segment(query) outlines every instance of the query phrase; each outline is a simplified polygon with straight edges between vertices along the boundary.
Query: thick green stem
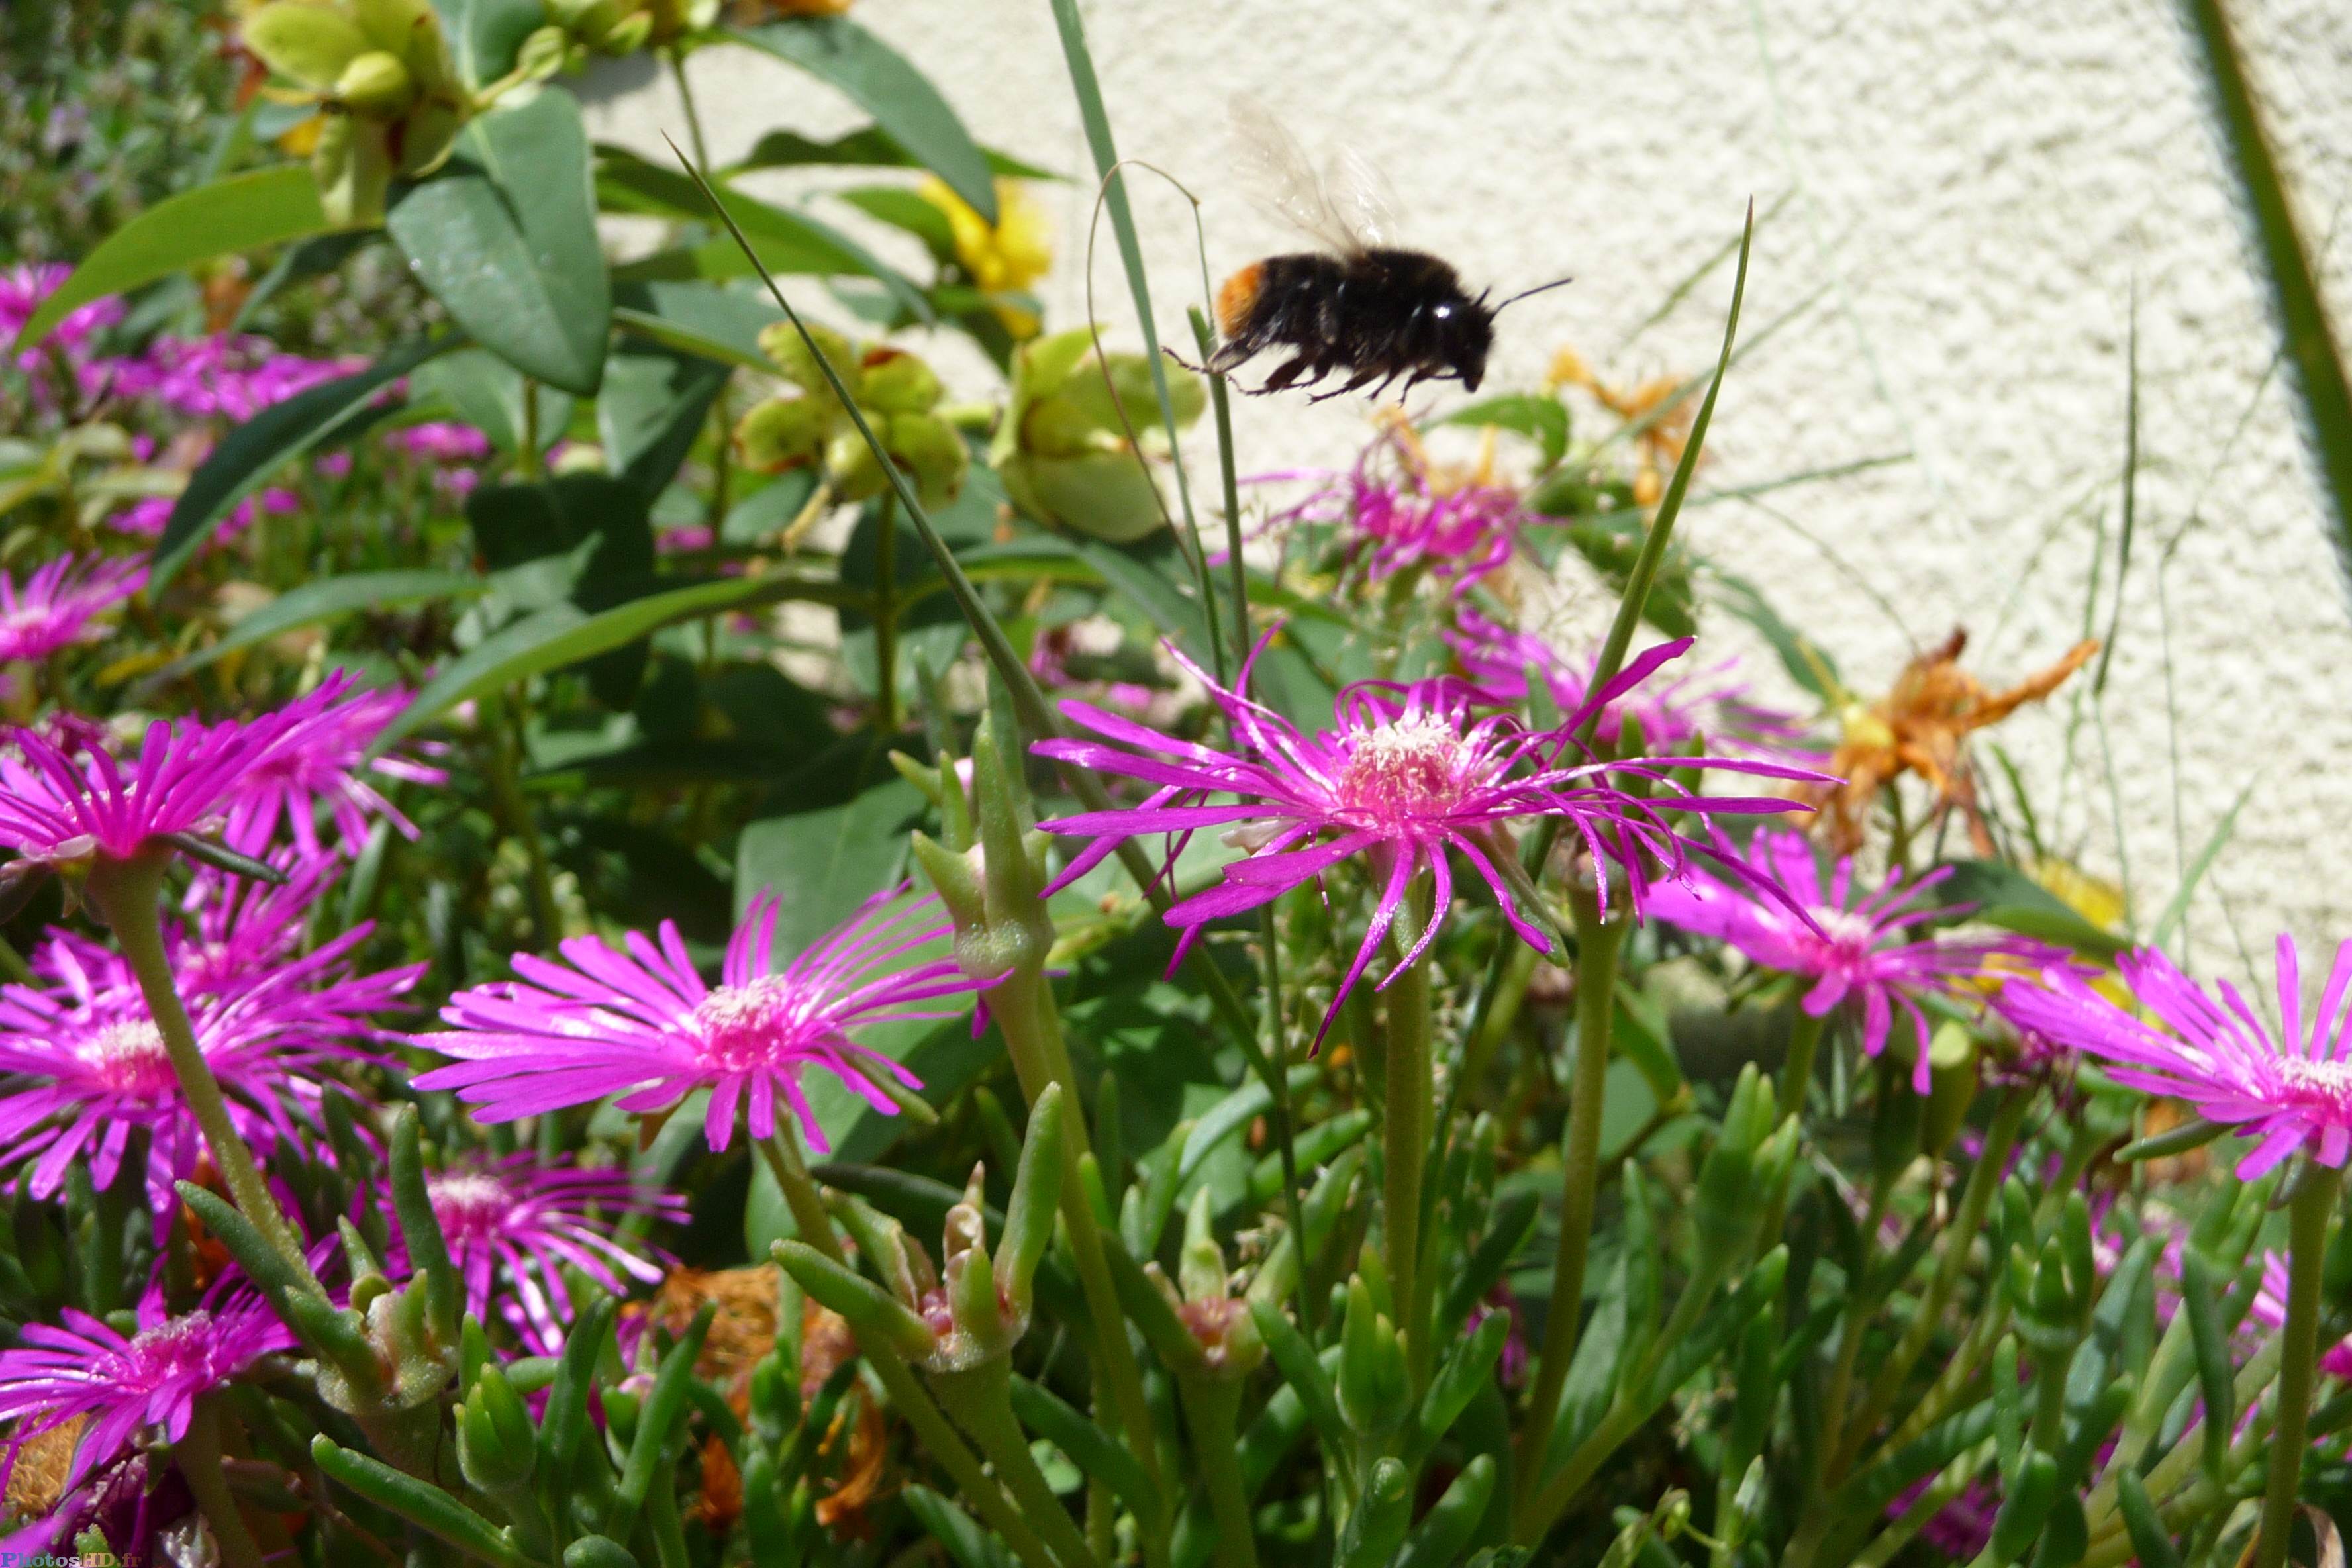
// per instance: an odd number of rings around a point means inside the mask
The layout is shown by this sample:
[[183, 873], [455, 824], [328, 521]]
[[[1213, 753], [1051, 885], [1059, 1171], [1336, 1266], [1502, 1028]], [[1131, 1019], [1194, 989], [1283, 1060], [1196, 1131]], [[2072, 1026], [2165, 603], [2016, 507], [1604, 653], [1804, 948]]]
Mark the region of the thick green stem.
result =
[[[1157, 1443], [1140, 1372], [1112, 1279], [1097, 1218], [1079, 1173], [1079, 1161], [1091, 1152], [1084, 1117], [1071, 1114], [1064, 1119], [1066, 1167], [1060, 1205], [1096, 1333], [1099, 1368], [1111, 1391], [1113, 1406], [1126, 1440], [1165, 1504]], [[1069, 1106], [1081, 1104], [1058, 1017], [1041, 966], [1023, 963], [987, 994], [992, 1015], [1003, 1030], [1024, 1096], [1033, 1103], [1048, 1083], [1060, 1083]], [[1146, 1521], [1141, 1533], [1147, 1557], [1157, 1563], [1166, 1561], [1165, 1521]]]
[[898, 609], [896, 575], [896, 498], [886, 491], [879, 500], [876, 552], [873, 610], [877, 667], [876, 727], [885, 735], [894, 734], [898, 727], [897, 662]]
[[263, 1556], [226, 1483], [220, 1428], [219, 1393], [198, 1398], [194, 1406], [186, 1432], [173, 1447], [173, 1458], [217, 1543], [225, 1568], [262, 1568]]
[[929, 1381], [940, 1403], [971, 1436], [1066, 1568], [1098, 1568], [1097, 1559], [1076, 1524], [1050, 1487], [1029, 1451], [1028, 1440], [1010, 1408], [1010, 1360], [998, 1354], [963, 1371], [933, 1373]]
[[[1386, 1257], [1406, 1332], [1406, 1359], [1416, 1397], [1426, 1387], [1433, 1362], [1427, 1311], [1432, 1284], [1421, 1249], [1423, 1194], [1434, 1093], [1431, 1040], [1431, 987], [1427, 955], [1393, 975], [1388, 984], [1383, 1116], [1384, 1158], [1383, 1215]], [[1414, 933], [1400, 929], [1399, 940], [1409, 942]], [[1401, 929], [1411, 918], [1401, 910]]]
[[541, 952], [551, 952], [562, 935], [559, 908], [554, 895], [551, 866], [530, 804], [520, 787], [519, 760], [524, 744], [520, 706], [499, 700], [485, 703], [483, 716], [490, 732], [488, 781], [496, 810], [507, 833], [522, 843], [526, 858], [536, 944]]
[[[1685, 1283], [1675, 1307], [1638, 1367], [1620, 1383], [1618, 1394], [1600, 1424], [1517, 1511], [1513, 1537], [1522, 1545], [1536, 1546], [1579, 1492], [1607, 1460], [1651, 1415], [1662, 1393], [1652, 1386], [1668, 1356], [1696, 1328], [1727, 1271], [1727, 1258], [1701, 1258], [1698, 1269]], [[1538, 1466], [1545, 1457], [1540, 1451], [1534, 1456]]]
[[171, 961], [164, 948], [158, 910], [164, 873], [173, 855], [169, 846], [151, 842], [129, 860], [99, 859], [89, 869], [86, 887], [91, 902], [114, 934], [136, 978], [182, 1093], [239, 1211], [255, 1225], [298, 1277], [317, 1290], [318, 1284], [303, 1257], [299, 1237], [268, 1191], [247, 1145], [236, 1130], [176, 989]]
[[2001, 1101], [1988, 1130], [1985, 1146], [1946, 1237], [1946, 1246], [1933, 1278], [1900, 1342], [1877, 1375], [1862, 1407], [1847, 1421], [1841, 1411], [1825, 1409], [1826, 1432], [1842, 1435], [1823, 1476], [1832, 1484], [1843, 1478], [1872, 1432], [1895, 1404], [1908, 1375], [1935, 1336], [1946, 1308], [1964, 1272], [1970, 1249], [1979, 1236], [2031, 1102], [2025, 1094], [2012, 1091]]
[[1826, 1021], [1826, 1015], [1815, 1016], [1800, 1008], [1792, 1020], [1787, 1055], [1776, 1086], [1777, 1102], [1784, 1113], [1802, 1116], [1818, 1049]]
[[[1271, 901], [1259, 909], [1265, 1031], [1265, 1054], [1274, 1069], [1264, 1078], [1273, 1100], [1269, 1119], [1284, 1183], [1285, 1219], [1303, 1252], [1305, 1238], [1287, 1073], [1282, 974], [1276, 904]], [[1230, 600], [1236, 659], [1246, 659], [1252, 644], [1246, 569], [1239, 518], [1240, 503], [1227, 378], [1213, 374], [1209, 379], [1218, 439], [1224, 511]], [[1296, 1306], [1301, 1324], [1310, 1335], [1316, 1331], [1317, 1305], [1303, 1265], [1298, 1274]], [[1207, 359], [1206, 324], [1195, 315], [1195, 325], [1203, 341], [1202, 356]]]
[[1532, 1501], [1538, 1489], [1569, 1364], [1577, 1340], [1598, 1181], [1600, 1134], [1613, 1016], [1617, 958], [1623, 933], [1622, 921], [1602, 921], [1593, 892], [1578, 888], [1570, 896], [1579, 944], [1575, 996], [1577, 1033], [1569, 1119], [1564, 1139], [1564, 1175], [1559, 1229], [1548, 1318], [1533, 1397], [1519, 1436], [1517, 1464], [1522, 1506]]
[[1216, 1526], [1216, 1560], [1222, 1568], [1259, 1568], [1249, 1490], [1239, 1463], [1238, 1419], [1244, 1383], [1238, 1378], [1180, 1375], [1179, 1387]]
[[2306, 1163], [2290, 1206], [2289, 1286], [2281, 1344], [2279, 1391], [2267, 1482], [2252, 1568], [2280, 1568], [2285, 1563], [2297, 1500], [2318, 1342], [2319, 1298], [2328, 1228], [2344, 1181], [2343, 1172], [2313, 1162]]
[[[1026, 1568], [1057, 1568], [1057, 1562], [1037, 1533], [989, 1474], [922, 1387], [907, 1363], [873, 1335], [859, 1347], [897, 1408], [908, 1420], [922, 1445], [957, 1483], [960, 1497], [1003, 1540]], [[837, 1264], [847, 1265], [821, 1194], [801, 1152], [797, 1127], [788, 1121], [774, 1134], [758, 1144], [795, 1219], [798, 1238]]]

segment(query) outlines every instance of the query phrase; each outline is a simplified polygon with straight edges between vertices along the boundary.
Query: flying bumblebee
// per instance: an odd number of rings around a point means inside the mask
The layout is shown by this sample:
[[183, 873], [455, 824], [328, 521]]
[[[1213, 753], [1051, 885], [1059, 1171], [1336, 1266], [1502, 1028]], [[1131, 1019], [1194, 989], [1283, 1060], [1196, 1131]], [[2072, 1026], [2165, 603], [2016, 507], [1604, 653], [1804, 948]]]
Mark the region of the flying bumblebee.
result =
[[1486, 292], [1469, 296], [1453, 265], [1433, 255], [1397, 246], [1394, 205], [1379, 175], [1353, 152], [1340, 152], [1325, 175], [1318, 175], [1304, 151], [1271, 111], [1251, 100], [1237, 97], [1231, 105], [1237, 171], [1266, 207], [1320, 242], [1324, 249], [1269, 256], [1233, 272], [1218, 290], [1214, 307], [1222, 342], [1205, 368], [1227, 374], [1262, 351], [1279, 346], [1292, 351], [1255, 394], [1316, 386], [1336, 372], [1351, 373], [1343, 384], [1316, 395], [1315, 401], [1352, 393], [1377, 382], [1370, 395], [1377, 399], [1398, 376], [1406, 377], [1401, 398], [1423, 380], [1457, 379], [1471, 392], [1483, 380], [1496, 312], [1538, 288], [1489, 306]]

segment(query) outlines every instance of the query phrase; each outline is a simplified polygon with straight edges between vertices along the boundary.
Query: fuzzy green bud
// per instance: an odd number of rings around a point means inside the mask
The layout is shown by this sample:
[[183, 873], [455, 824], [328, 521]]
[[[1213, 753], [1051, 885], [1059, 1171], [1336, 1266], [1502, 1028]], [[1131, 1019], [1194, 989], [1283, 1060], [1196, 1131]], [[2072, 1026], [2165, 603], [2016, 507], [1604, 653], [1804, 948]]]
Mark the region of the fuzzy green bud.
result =
[[371, 50], [355, 57], [338, 77], [333, 97], [353, 112], [378, 118], [393, 118], [406, 110], [415, 97], [415, 82], [407, 68], [396, 56], [383, 50]]
[[484, 1366], [461, 1407], [457, 1426], [460, 1470], [470, 1484], [492, 1493], [509, 1491], [528, 1484], [536, 1460], [536, 1435], [526, 1407], [499, 1366]]
[[805, 340], [798, 327], [789, 321], [773, 323], [761, 331], [758, 343], [785, 378], [830, 404], [835, 401], [828, 381], [810, 350], [809, 340], [813, 340], [852, 397], [861, 399], [864, 373], [861, 355], [844, 335], [827, 327], [810, 323]]
[[928, 508], [944, 505], [959, 494], [970, 463], [970, 451], [961, 435], [948, 424], [926, 413], [892, 413], [879, 434], [893, 459], [913, 478], [919, 498]]
[[834, 428], [838, 405], [830, 398], [804, 395], [768, 398], [749, 409], [737, 424], [732, 437], [737, 458], [748, 469], [771, 474], [812, 465], [823, 458], [827, 440]]
[[863, 365], [859, 402], [868, 409], [889, 415], [927, 413], [936, 405], [943, 391], [939, 377], [923, 360], [908, 353], [886, 347], [870, 351]]
[[1377, 1439], [1395, 1431], [1411, 1413], [1410, 1384], [1402, 1337], [1388, 1317], [1376, 1310], [1370, 1290], [1360, 1275], [1352, 1278], [1348, 1289], [1338, 1382], [1339, 1403], [1343, 1417], [1362, 1437]]
[[1024, 1320], [1031, 1310], [1034, 1273], [1051, 1240], [1066, 1163], [1063, 1091], [1058, 1084], [1050, 1084], [1039, 1094], [1031, 1113], [995, 1263], [996, 1287]]

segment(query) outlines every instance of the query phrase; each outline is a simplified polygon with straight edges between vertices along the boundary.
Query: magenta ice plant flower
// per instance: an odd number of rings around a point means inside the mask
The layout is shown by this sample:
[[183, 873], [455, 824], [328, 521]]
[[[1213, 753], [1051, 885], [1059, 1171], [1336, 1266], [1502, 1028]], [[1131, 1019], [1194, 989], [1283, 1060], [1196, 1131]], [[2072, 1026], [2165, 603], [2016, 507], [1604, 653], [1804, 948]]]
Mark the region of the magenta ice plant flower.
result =
[[[467, 1311], [488, 1321], [495, 1293], [501, 1311], [536, 1354], [558, 1352], [573, 1305], [562, 1275], [571, 1268], [607, 1293], [625, 1296], [628, 1280], [656, 1284], [665, 1272], [641, 1245], [616, 1235], [615, 1221], [635, 1215], [682, 1223], [688, 1215], [684, 1197], [636, 1181], [625, 1170], [550, 1167], [528, 1152], [502, 1159], [468, 1159], [426, 1177], [427, 1194], [455, 1266], [465, 1281]], [[387, 1185], [381, 1205], [388, 1212], [392, 1204]], [[395, 1269], [406, 1267], [404, 1254], [392, 1260]]]
[[119, 761], [109, 748], [19, 728], [13, 736], [15, 755], [0, 754], [0, 844], [21, 857], [7, 868], [15, 877], [101, 858], [118, 861], [131, 859], [155, 839], [216, 827], [256, 778], [268, 778], [285, 764], [284, 749], [313, 743], [322, 725], [330, 729], [350, 684], [338, 674], [310, 694], [256, 718], [208, 725], [194, 721], [155, 721], [147, 727], [136, 757]]
[[[1614, 747], [1628, 714], [1638, 721], [1644, 749], [1656, 752], [1693, 750], [1700, 741], [1731, 753], [1790, 760], [1807, 752], [1805, 728], [1791, 715], [1748, 701], [1745, 685], [1731, 678], [1737, 662], [1728, 661], [1669, 680], [1646, 683], [1602, 709], [1593, 734], [1597, 742]], [[1598, 652], [1578, 666], [1541, 637], [1500, 625], [1473, 609], [1463, 608], [1454, 627], [1443, 634], [1458, 657], [1467, 678], [1501, 703], [1515, 704], [1527, 699], [1530, 676], [1540, 679], [1558, 711], [1571, 712], [1583, 708], [1598, 665]]]
[[807, 1067], [824, 1068], [884, 1115], [897, 1107], [868, 1076], [886, 1074], [911, 1089], [920, 1083], [896, 1062], [852, 1039], [851, 1030], [886, 1021], [950, 1016], [930, 1005], [982, 987], [943, 952], [952, 931], [937, 900], [891, 889], [870, 900], [846, 921], [777, 971], [772, 964], [777, 900], [766, 891], [755, 900], [728, 945], [719, 985], [709, 985], [696, 969], [673, 922], [664, 921], [655, 941], [631, 931], [621, 952], [589, 935], [561, 943], [562, 963], [519, 952], [513, 962], [518, 981], [461, 990], [442, 1012], [452, 1029], [419, 1037], [415, 1042], [457, 1060], [417, 1079], [419, 1089], [450, 1089], [486, 1123], [509, 1121], [617, 1096], [619, 1110], [639, 1114], [668, 1110], [697, 1088], [710, 1089], [704, 1131], [714, 1152], [727, 1148], [740, 1113], [756, 1139], [774, 1133], [779, 1102], [796, 1116], [813, 1149], [828, 1149], [800, 1082]]
[[[59, 938], [37, 950], [31, 963], [49, 984], [0, 986], [0, 1166], [32, 1160], [30, 1191], [38, 1198], [54, 1194], [70, 1163], [87, 1160], [99, 1188], [112, 1184], [134, 1128], [149, 1137], [147, 1181], [152, 1193], [168, 1195], [172, 1181], [193, 1174], [204, 1142], [135, 978], [118, 954], [78, 938]], [[374, 1019], [393, 1008], [423, 972], [423, 964], [363, 975], [350, 973], [349, 957], [373, 929], [363, 922], [304, 955], [287, 956], [276, 933], [228, 931], [217, 953], [204, 953], [184, 940], [172, 945], [196, 1041], [227, 1102], [230, 1120], [247, 1141], [267, 1149], [316, 1114], [320, 1071], [337, 1061], [375, 1059], [371, 1042], [385, 1037]], [[213, 980], [189, 972], [201, 964], [215, 965]]]
[[[87, 360], [96, 335], [121, 321], [126, 310], [121, 300], [110, 297], [86, 303], [67, 313], [43, 342], [17, 354], [15, 363], [21, 371], [37, 371], [52, 350], [62, 353], [68, 363], [79, 365]], [[58, 263], [23, 264], [0, 272], [0, 342], [12, 342], [40, 305], [65, 282], [73, 268]]]
[[401, 689], [353, 690], [345, 686], [335, 700], [307, 710], [268, 752], [249, 767], [230, 802], [225, 838], [247, 854], [258, 854], [272, 839], [281, 819], [306, 857], [324, 854], [317, 826], [317, 807], [323, 802], [338, 835], [341, 852], [355, 857], [365, 843], [373, 818], [381, 816], [412, 840], [419, 835], [416, 826], [395, 808], [370, 777], [436, 784], [446, 782], [445, 770], [394, 753], [369, 760], [367, 749], [408, 703], [409, 695]]
[[61, 557], [37, 569], [21, 585], [5, 574], [0, 574], [0, 662], [40, 659], [64, 647], [102, 637], [95, 618], [131, 596], [146, 582], [145, 565], [132, 561]]
[[2352, 1020], [2345, 1016], [2348, 992], [2352, 992], [2352, 941], [2339, 945], [2315, 1011], [2305, 1021], [2298, 952], [2291, 935], [2281, 933], [2276, 943], [2275, 979], [2280, 1027], [2273, 1029], [2226, 979], [2206, 992], [2156, 949], [2141, 949], [2117, 960], [2123, 982], [2153, 1023], [2116, 1005], [2074, 974], [2051, 970], [2033, 982], [2014, 981], [2003, 988], [1999, 1008], [2016, 1026], [2099, 1059], [2115, 1080], [2145, 1092], [2184, 1100], [2207, 1120], [2231, 1126], [2256, 1142], [2236, 1167], [2241, 1180], [2255, 1180], [2300, 1149], [2327, 1166], [2341, 1168], [2352, 1151]]
[[1549, 521], [1527, 508], [1518, 489], [1493, 481], [1488, 462], [1460, 471], [1431, 462], [1408, 427], [1386, 427], [1362, 451], [1353, 468], [1343, 471], [1297, 470], [1255, 476], [1251, 482], [1315, 480], [1316, 488], [1300, 501], [1270, 516], [1267, 526], [1281, 529], [1301, 524], [1338, 527], [1352, 549], [1363, 554], [1370, 576], [1380, 580], [1415, 565], [1464, 584], [1493, 573], [1510, 560], [1526, 528]]
[[[1363, 856], [1379, 893], [1374, 915], [1318, 1032], [1318, 1043], [1382, 942], [1415, 877], [1431, 875], [1437, 915], [1380, 986], [1420, 959], [1444, 921], [1457, 857], [1490, 889], [1513, 929], [1538, 951], [1552, 952], [1550, 940], [1523, 911], [1499, 862], [1517, 852], [1507, 830], [1518, 822], [1551, 816], [1580, 838], [1602, 873], [1595, 880], [1605, 907], [1612, 871], [1622, 878], [1636, 915], [1655, 890], [1653, 859], [1670, 876], [1680, 874], [1688, 845], [1663, 813], [1778, 812], [1791, 809], [1787, 799], [1693, 796], [1669, 779], [1676, 758], [1565, 764], [1572, 732], [1591, 709], [1570, 714], [1558, 731], [1531, 731], [1507, 715], [1476, 716], [1477, 694], [1458, 681], [1355, 683], [1338, 695], [1332, 726], [1310, 735], [1244, 694], [1256, 651], [1230, 689], [1175, 653], [1229, 720], [1234, 751], [1174, 738], [1074, 699], [1063, 705], [1071, 720], [1104, 739], [1042, 741], [1039, 754], [1150, 786], [1140, 804], [1040, 824], [1047, 833], [1092, 838], [1048, 890], [1068, 885], [1131, 837], [1166, 834], [1171, 851], [1192, 832], [1218, 827], [1245, 856], [1226, 867], [1220, 884], [1173, 905], [1165, 918], [1192, 940], [1206, 922], [1254, 910], [1352, 857]], [[1622, 699], [1688, 643], [1651, 650], [1595, 695], [1600, 705]], [[1745, 761], [1734, 770], [1776, 777], [1813, 778], [1804, 771]], [[1650, 781], [1656, 797], [1646, 799], [1610, 782], [1611, 773]]]
[[135, 1332], [128, 1335], [74, 1308], [64, 1309], [60, 1325], [30, 1322], [18, 1331], [18, 1343], [0, 1352], [0, 1422], [13, 1423], [5, 1466], [12, 1468], [25, 1443], [81, 1419], [89, 1422], [78, 1439], [66, 1484], [68, 1490], [152, 1429], [170, 1443], [185, 1436], [197, 1401], [243, 1373], [264, 1356], [291, 1348], [294, 1340], [268, 1305], [236, 1276], [209, 1291], [203, 1304], [178, 1317], [165, 1313], [159, 1290], [150, 1288], [137, 1310]]
[[[1719, 839], [1710, 858], [1717, 870], [1696, 869], [1686, 879], [1655, 889], [1649, 906], [1653, 918], [1725, 942], [1759, 966], [1811, 982], [1800, 1003], [1807, 1016], [1821, 1018], [1851, 999], [1859, 1005], [1864, 1051], [1874, 1058], [1885, 1049], [1898, 1013], [1911, 1024], [1917, 1047], [1911, 1081], [1921, 1094], [1930, 1089], [1930, 1026], [1920, 1002], [1930, 994], [1969, 1000], [1981, 997], [1980, 977], [1997, 968], [2056, 963], [2063, 956], [2053, 948], [2019, 937], [1916, 937], [1913, 930], [1928, 911], [1920, 901], [1951, 874], [1946, 868], [1908, 881], [1895, 869], [1874, 889], [1859, 889], [1852, 858], [1839, 858], [1825, 879], [1810, 841], [1798, 832], [1763, 827], [1744, 851]], [[1787, 900], [1755, 897], [1759, 885], [1783, 889]]]

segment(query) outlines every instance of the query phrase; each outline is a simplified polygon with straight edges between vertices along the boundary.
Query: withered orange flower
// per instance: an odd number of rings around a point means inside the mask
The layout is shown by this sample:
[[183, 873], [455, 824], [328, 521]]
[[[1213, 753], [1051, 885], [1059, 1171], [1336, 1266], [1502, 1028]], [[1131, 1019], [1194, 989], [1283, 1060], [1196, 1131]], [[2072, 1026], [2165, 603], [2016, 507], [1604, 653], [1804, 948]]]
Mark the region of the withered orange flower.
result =
[[1934, 794], [1931, 821], [1958, 810], [1978, 854], [1991, 855], [1995, 847], [1979, 808], [1966, 743], [1970, 733], [1999, 722], [2021, 706], [2046, 699], [2098, 651], [2097, 640], [2080, 641], [2051, 666], [2006, 690], [1994, 693], [1958, 665], [1968, 634], [1957, 628], [1943, 644], [1915, 656], [1885, 696], [1867, 705], [1850, 700], [1843, 714], [1843, 738], [1825, 770], [1844, 782], [1814, 790], [1818, 826], [1834, 850], [1843, 855], [1860, 847], [1872, 800], [1906, 773], [1916, 774]]
[[[677, 1268], [666, 1278], [650, 1307], [651, 1317], [675, 1333], [682, 1332], [705, 1301], [717, 1307], [697, 1368], [697, 1375], [724, 1391], [738, 1415], [748, 1414], [751, 1370], [772, 1350], [776, 1339], [779, 1269], [772, 1263], [713, 1271]], [[857, 1537], [870, 1530], [864, 1512], [880, 1489], [887, 1444], [883, 1415], [860, 1386], [844, 1400], [820, 1445], [820, 1454], [842, 1456], [832, 1489], [817, 1500], [815, 1513], [819, 1524]], [[858, 1352], [846, 1321], [811, 1300], [803, 1299], [800, 1393], [803, 1409], [839, 1367]], [[716, 1463], [706, 1451], [698, 1515], [720, 1531], [740, 1510], [740, 1478], [730, 1463]]]
[[1572, 349], [1563, 348], [1555, 354], [1546, 380], [1553, 391], [1570, 384], [1584, 391], [1626, 424], [1650, 419], [1635, 439], [1638, 457], [1632, 486], [1636, 505], [1654, 506], [1664, 492], [1663, 472], [1679, 465], [1686, 447], [1698, 404], [1688, 396], [1660, 412], [1684, 385], [1673, 376], [1652, 377], [1628, 389], [1613, 386], [1601, 379]]

